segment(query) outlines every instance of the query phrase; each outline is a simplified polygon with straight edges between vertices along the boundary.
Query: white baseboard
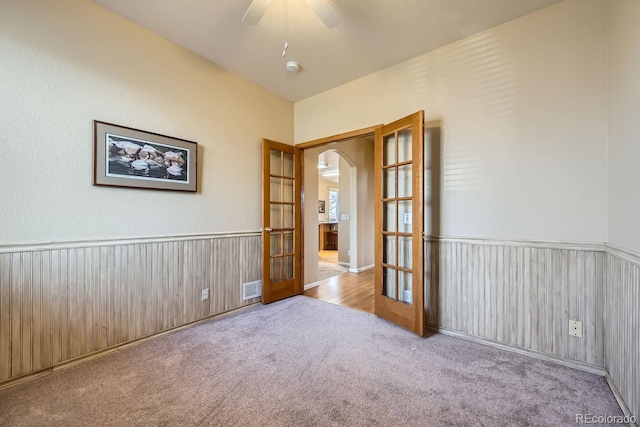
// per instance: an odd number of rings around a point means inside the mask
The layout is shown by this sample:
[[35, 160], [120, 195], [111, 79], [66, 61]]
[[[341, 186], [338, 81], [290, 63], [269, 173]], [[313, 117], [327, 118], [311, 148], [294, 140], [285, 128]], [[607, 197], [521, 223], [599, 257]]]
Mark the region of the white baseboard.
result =
[[316, 281], [318, 282], [315, 282], [304, 285], [304, 290], [313, 289], [311, 288], [317, 287], [319, 286], [320, 282]]
[[338, 265], [349, 268], [350, 267], [350, 263], [342, 262], [337, 262]]
[[524, 348], [487, 339], [462, 332], [431, 325], [426, 325], [426, 329], [446, 335], [452, 336], [485, 345], [516, 353], [565, 366], [604, 377], [607, 375], [607, 371], [602, 367], [597, 366], [577, 361]]
[[374, 268], [375, 264], [372, 264], [370, 265], [356, 269], [349, 269], [349, 272], [354, 273], [360, 273], [367, 270]]

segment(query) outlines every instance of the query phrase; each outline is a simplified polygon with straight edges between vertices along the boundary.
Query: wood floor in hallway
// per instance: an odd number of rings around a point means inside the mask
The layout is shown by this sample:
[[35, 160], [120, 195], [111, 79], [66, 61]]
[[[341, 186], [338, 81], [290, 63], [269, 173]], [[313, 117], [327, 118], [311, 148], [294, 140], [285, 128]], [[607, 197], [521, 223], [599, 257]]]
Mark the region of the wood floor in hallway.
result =
[[332, 277], [320, 282], [319, 286], [310, 289], [304, 292], [304, 295], [343, 306], [353, 308], [374, 314], [374, 270], [371, 269], [357, 274], [353, 273], [346, 273]]
[[338, 261], [338, 251], [336, 250], [320, 250], [318, 254], [319, 262], [337, 263]]

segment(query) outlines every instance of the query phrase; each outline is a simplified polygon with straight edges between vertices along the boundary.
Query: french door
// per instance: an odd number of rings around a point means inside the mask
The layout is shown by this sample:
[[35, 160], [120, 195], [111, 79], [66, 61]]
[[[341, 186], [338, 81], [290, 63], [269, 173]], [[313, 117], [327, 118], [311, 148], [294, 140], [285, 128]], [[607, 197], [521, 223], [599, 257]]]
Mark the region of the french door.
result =
[[263, 200], [262, 258], [263, 262], [263, 303], [268, 303], [302, 293], [301, 286], [301, 253], [300, 249], [301, 213], [301, 190], [300, 186], [301, 164], [300, 149], [293, 146], [263, 139], [263, 176], [262, 180]]
[[375, 314], [421, 336], [424, 335], [423, 244], [423, 111], [419, 112], [377, 129], [375, 135], [375, 188], [376, 194], [375, 217]]

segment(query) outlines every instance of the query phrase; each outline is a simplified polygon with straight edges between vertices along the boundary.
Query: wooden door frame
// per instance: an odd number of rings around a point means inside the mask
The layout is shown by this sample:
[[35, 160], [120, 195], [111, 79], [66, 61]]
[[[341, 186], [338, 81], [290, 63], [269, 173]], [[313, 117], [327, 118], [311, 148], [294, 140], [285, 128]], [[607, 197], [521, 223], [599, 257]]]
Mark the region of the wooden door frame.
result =
[[301, 293], [304, 293], [304, 262], [305, 234], [304, 211], [305, 204], [304, 191], [304, 150], [314, 148], [335, 144], [363, 137], [374, 136], [377, 129], [383, 127], [383, 124], [373, 126], [322, 138], [309, 141], [294, 145], [301, 150], [296, 151], [300, 153], [300, 192], [301, 202], [300, 206], [301, 214], [300, 232], [301, 244], [301, 274], [300, 281]]

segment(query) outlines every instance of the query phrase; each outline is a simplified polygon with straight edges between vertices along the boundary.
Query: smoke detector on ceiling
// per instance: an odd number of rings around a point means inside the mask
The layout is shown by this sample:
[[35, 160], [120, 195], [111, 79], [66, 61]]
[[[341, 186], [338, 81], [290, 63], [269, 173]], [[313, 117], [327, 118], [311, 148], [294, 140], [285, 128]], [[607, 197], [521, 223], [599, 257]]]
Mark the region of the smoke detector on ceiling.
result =
[[300, 67], [298, 63], [295, 61], [289, 61], [286, 63], [286, 67], [287, 71], [294, 73], [296, 73], [298, 72]]

